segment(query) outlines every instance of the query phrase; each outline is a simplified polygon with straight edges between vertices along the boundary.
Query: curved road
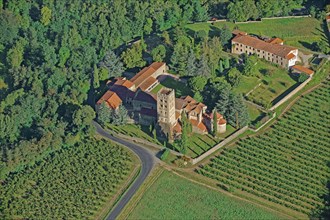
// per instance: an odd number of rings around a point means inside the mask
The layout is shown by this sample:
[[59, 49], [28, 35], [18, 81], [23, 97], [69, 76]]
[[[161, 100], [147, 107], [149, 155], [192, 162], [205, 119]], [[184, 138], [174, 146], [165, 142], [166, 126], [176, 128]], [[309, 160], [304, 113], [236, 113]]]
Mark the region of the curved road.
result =
[[137, 145], [121, 139], [111, 135], [102, 128], [97, 122], [93, 121], [97, 133], [113, 141], [121, 144], [132, 150], [140, 159], [142, 163], [141, 171], [139, 175], [130, 187], [125, 193], [123, 197], [120, 199], [107, 217], [107, 220], [113, 220], [119, 215], [122, 210], [132, 197], [139, 188], [150, 173], [156, 163], [155, 159], [155, 154], [151, 151]]

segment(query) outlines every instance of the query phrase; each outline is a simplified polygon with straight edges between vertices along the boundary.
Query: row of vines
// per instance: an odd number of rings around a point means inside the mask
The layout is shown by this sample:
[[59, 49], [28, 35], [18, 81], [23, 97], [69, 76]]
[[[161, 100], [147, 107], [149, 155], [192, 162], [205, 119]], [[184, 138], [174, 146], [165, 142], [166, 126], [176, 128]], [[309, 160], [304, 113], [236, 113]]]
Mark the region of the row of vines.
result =
[[324, 206], [324, 197], [328, 192], [327, 185], [330, 178], [330, 170], [329, 166], [330, 158], [330, 82], [328, 81], [323, 83], [321, 87], [300, 99], [284, 116], [265, 133], [256, 137], [251, 137], [241, 140], [233, 147], [225, 150], [219, 155], [212, 159], [211, 162], [196, 170], [197, 172], [208, 177], [219, 181], [219, 185], [228, 191], [242, 190], [270, 201], [309, 215]]
[[29, 167], [18, 173], [9, 175], [6, 180], [2, 183], [0, 191], [0, 219], [92, 219], [115, 193], [128, 177], [132, 169], [132, 158], [129, 152], [121, 147], [115, 145], [103, 140], [87, 139], [78, 146], [61, 150], [51, 155], [33, 166]]

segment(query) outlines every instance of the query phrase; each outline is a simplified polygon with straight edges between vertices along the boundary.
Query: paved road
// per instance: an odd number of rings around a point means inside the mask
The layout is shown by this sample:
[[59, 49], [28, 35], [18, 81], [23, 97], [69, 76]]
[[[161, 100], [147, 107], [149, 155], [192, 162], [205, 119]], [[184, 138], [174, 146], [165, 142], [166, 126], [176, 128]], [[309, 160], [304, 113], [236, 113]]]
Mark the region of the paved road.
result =
[[116, 205], [111, 211], [112, 212], [108, 215], [107, 220], [114, 220], [120, 213], [125, 206], [136, 192], [150, 173], [153, 168], [157, 162], [155, 153], [147, 149], [137, 145], [118, 138], [111, 135], [103, 129], [102, 129], [100, 125], [93, 121], [93, 123], [96, 128], [97, 133], [113, 141], [121, 144], [132, 150], [140, 159], [142, 163], [142, 167], [139, 175], [129, 189]]

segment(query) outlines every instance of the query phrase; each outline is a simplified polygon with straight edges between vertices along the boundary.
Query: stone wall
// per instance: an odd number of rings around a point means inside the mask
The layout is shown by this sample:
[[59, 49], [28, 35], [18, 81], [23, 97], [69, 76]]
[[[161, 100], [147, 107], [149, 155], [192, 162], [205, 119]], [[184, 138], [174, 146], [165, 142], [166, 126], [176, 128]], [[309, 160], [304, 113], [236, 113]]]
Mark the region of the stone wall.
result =
[[248, 128], [248, 126], [246, 126], [237, 131], [233, 134], [228, 137], [212, 148], [198, 157], [194, 159], [191, 160], [192, 164], [196, 164], [198, 163], [218, 150], [223, 147], [230, 142], [240, 135], [244, 133]]
[[307, 80], [300, 85], [292, 91], [282, 99], [278, 102], [272, 107], [269, 110], [273, 111], [274, 110], [288, 100], [303, 88], [312, 78], [312, 76], [310, 76]]

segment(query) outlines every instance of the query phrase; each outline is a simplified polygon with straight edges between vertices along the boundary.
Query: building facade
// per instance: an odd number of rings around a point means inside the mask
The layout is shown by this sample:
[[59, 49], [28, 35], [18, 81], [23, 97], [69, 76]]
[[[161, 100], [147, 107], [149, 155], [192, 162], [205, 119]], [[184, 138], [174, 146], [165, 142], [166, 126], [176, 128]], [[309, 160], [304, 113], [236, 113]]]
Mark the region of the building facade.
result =
[[296, 63], [298, 56], [298, 49], [287, 45], [283, 45], [283, 40], [276, 38], [265, 41], [260, 39], [256, 37], [250, 36], [246, 34], [242, 34], [242, 32], [234, 32], [236, 33], [235, 37], [231, 41], [232, 45], [231, 52], [235, 54], [245, 54], [249, 55], [256, 54], [260, 58], [262, 58], [268, 61], [276, 64], [284, 68], [288, 68], [292, 66]]

